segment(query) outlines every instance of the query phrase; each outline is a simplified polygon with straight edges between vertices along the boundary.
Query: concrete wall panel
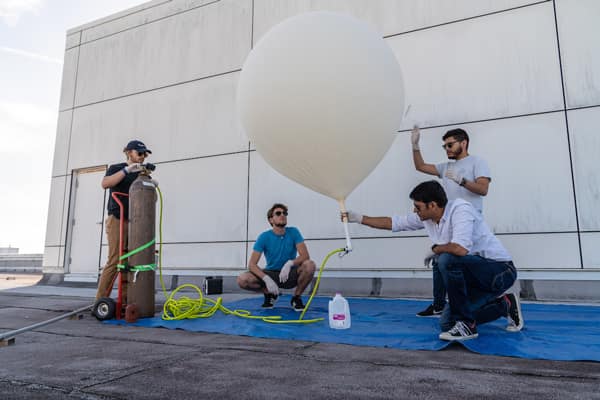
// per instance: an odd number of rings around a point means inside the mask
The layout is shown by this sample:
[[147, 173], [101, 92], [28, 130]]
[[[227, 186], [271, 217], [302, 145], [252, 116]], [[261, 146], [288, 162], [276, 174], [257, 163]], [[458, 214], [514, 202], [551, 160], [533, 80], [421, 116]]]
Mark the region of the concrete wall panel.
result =
[[600, 40], [598, 40], [598, 21], [600, 21], [600, 2], [593, 0], [556, 0], [556, 5], [562, 61], [568, 108], [600, 105]]
[[[120, 162], [122, 158], [121, 150], [130, 139], [140, 138], [153, 152], [148, 161], [154, 163], [164, 161], [243, 151], [248, 149], [248, 140], [238, 121], [235, 105], [235, 95], [239, 73], [233, 73], [154, 91], [79, 108], [75, 111], [71, 149], [74, 149], [69, 158], [69, 170], [92, 164]], [[75, 150], [90, 146], [97, 150], [93, 152], [83, 152]]]
[[109, 35], [113, 35], [129, 29], [133, 29], [140, 26], [184, 12], [192, 8], [199, 7], [214, 2], [214, 0], [160, 0], [158, 1], [149, 2], [109, 17], [100, 20], [95, 23], [84, 26], [82, 41], [87, 42], [100, 39]]
[[227, 241], [244, 241], [246, 236], [247, 153], [224, 156], [212, 157], [158, 165], [154, 175], [159, 182], [164, 197], [163, 224], [163, 242], [204, 242]]
[[385, 36], [436, 25], [529, 4], [536, 2], [528, 0], [386, 0], [287, 0], [255, 0], [255, 10], [254, 39], [255, 43], [273, 26], [285, 19], [301, 13], [324, 10], [349, 14], [369, 23]]
[[598, 164], [598, 153], [600, 149], [600, 133], [597, 129], [600, 125], [600, 107], [578, 110], [568, 112], [571, 140], [575, 182], [579, 216], [580, 229], [584, 231], [589, 230], [600, 231], [600, 213], [598, 209], [600, 202], [600, 168]]
[[194, 243], [171, 245], [167, 244], [163, 246], [163, 271], [175, 270], [211, 270], [215, 269], [243, 271], [246, 265], [245, 254], [245, 242], [243, 243]]
[[59, 269], [60, 269], [62, 273], [62, 264], [59, 263], [60, 253], [65, 251], [63, 247], [50, 247], [46, 246], [44, 249], [44, 253], [42, 265], [44, 272], [54, 272]]
[[59, 112], [58, 117], [57, 130], [54, 153], [53, 162], [52, 176], [66, 175], [68, 172], [67, 166], [68, 162], [69, 144], [70, 140], [71, 126], [73, 111], [69, 110], [67, 111]]
[[575, 270], [581, 268], [578, 240], [576, 233], [570, 233], [558, 234], [502, 235], [498, 237], [512, 256], [517, 269], [571, 269]]
[[126, 31], [81, 46], [76, 102], [78, 106], [108, 99], [197, 79], [234, 70], [240, 68], [250, 48], [251, 8], [251, 0], [218, 2]]
[[412, 106], [402, 125], [402, 129], [410, 129], [414, 123], [424, 126], [434, 126], [486, 119], [557, 110], [563, 106], [553, 9], [550, 2], [538, 5], [390, 38], [388, 42], [394, 51], [403, 70], [405, 80], [406, 104]]
[[[341, 258], [335, 255], [330, 258], [326, 266], [326, 271], [352, 270], [386, 271], [402, 269], [409, 269], [428, 270], [424, 267], [423, 260], [430, 250], [431, 242], [427, 237], [397, 237], [395, 238], [357, 239], [352, 240], [353, 251]], [[345, 247], [345, 240], [307, 240], [306, 243], [312, 258], [319, 267], [328, 253], [335, 249]]]
[[78, 65], [79, 49], [80, 48], [76, 47], [65, 51], [61, 89], [59, 106], [59, 110], [63, 111], [72, 108], [74, 104], [76, 85]]
[[[492, 180], [488, 194], [484, 200], [484, 216], [493, 230], [500, 233], [576, 231], [576, 224], [568, 145], [563, 112], [555, 113], [462, 125], [471, 136], [470, 153], [485, 158], [491, 168]], [[436, 150], [426, 154], [440, 154], [441, 137], [450, 127], [436, 129], [439, 140], [436, 144]], [[436, 163], [444, 160], [441, 158], [434, 158]]]
[[51, 246], [64, 245], [65, 243], [63, 223], [66, 219], [66, 215], [63, 215], [66, 208], [65, 203], [65, 186], [70, 179], [64, 176], [52, 178], [52, 182], [50, 192], [48, 212], [46, 233], [45, 246]]
[[581, 239], [583, 262], [584, 268], [600, 268], [600, 253], [598, 250], [598, 245], [600, 242], [600, 232], [596, 232], [592, 233], [581, 233]]

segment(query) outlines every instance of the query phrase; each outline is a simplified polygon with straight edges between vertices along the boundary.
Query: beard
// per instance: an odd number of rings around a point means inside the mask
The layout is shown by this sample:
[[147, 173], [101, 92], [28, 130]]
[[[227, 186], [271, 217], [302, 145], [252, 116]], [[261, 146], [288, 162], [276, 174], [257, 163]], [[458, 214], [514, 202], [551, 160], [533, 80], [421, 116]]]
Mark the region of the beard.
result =
[[455, 160], [462, 152], [462, 150], [456, 150], [458, 151], [453, 151], [451, 152], [447, 155], [448, 159]]
[[284, 223], [279, 223], [277, 224], [273, 224], [277, 227], [279, 228], [283, 228], [288, 224]]

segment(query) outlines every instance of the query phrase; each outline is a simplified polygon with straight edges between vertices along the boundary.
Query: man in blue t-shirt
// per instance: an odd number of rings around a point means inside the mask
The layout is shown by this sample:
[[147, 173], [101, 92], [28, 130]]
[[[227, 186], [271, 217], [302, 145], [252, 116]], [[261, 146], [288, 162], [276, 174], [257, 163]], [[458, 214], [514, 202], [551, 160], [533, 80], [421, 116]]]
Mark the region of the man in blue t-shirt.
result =
[[[292, 308], [297, 311], [303, 311], [305, 307], [300, 297], [313, 278], [316, 268], [315, 263], [311, 260], [304, 240], [299, 230], [294, 227], [286, 227], [287, 223], [288, 208], [284, 204], [276, 203], [267, 211], [267, 220], [273, 228], [260, 234], [253, 247], [253, 251], [248, 262], [248, 271], [239, 275], [237, 281], [240, 288], [264, 293], [264, 299], [263, 308], [273, 308], [279, 294], [279, 288], [290, 289], [296, 287], [291, 301]], [[257, 265], [263, 252], [266, 259], [266, 266], [263, 270]]]

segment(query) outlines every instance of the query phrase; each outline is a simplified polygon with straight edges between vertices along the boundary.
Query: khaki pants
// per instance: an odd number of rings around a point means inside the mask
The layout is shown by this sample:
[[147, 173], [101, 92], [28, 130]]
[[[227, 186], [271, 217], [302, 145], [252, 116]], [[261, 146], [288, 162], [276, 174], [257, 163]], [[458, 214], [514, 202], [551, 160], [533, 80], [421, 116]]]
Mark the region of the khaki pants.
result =
[[[99, 280], [96, 300], [102, 297], [106, 297], [114, 278], [118, 271], [116, 266], [119, 262], [119, 258], [120, 220], [110, 214], [105, 222], [106, 232], [108, 243], [108, 257], [107, 262], [103, 269]], [[128, 222], [123, 220], [123, 248], [125, 252], [128, 244]], [[127, 286], [126, 280], [125, 278], [122, 288], [122, 298], [124, 302], [126, 302]], [[128, 276], [124, 273], [124, 277]]]

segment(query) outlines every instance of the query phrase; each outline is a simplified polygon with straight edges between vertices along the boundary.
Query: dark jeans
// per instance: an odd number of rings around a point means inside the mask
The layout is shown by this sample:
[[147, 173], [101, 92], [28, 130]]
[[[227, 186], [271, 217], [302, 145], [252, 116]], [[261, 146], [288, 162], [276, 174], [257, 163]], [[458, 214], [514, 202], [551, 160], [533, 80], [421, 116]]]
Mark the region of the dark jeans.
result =
[[[444, 308], [446, 301], [446, 277], [445, 279], [447, 262], [444, 257], [451, 254], [443, 253], [435, 256], [432, 263], [433, 283], [433, 304], [435, 309], [438, 310]], [[440, 264], [440, 257], [442, 257], [442, 260]]]
[[497, 261], [470, 255], [459, 257], [444, 252], [437, 259], [438, 269], [442, 280], [445, 284], [448, 295], [449, 305], [445, 309], [440, 321], [441, 329], [446, 330], [452, 327], [455, 321], [462, 321], [470, 324], [474, 322], [479, 324], [492, 321], [507, 315], [508, 309], [507, 304], [503, 298], [497, 298], [513, 285], [518, 275], [512, 261]]

